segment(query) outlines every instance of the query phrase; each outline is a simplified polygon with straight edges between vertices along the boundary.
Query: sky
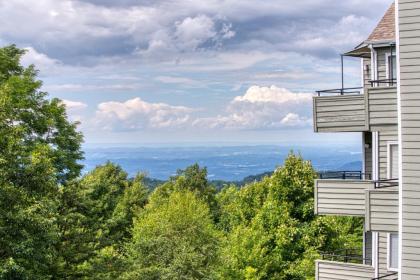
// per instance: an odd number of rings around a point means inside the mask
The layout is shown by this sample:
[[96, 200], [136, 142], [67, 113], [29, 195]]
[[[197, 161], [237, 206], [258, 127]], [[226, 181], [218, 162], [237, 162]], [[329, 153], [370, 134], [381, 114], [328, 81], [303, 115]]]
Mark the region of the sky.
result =
[[[22, 63], [36, 65], [44, 88], [51, 96], [62, 99], [71, 120], [81, 122], [79, 129], [84, 133], [86, 143], [152, 144], [157, 143], [274, 143], [304, 145], [318, 143], [358, 143], [360, 134], [314, 134], [312, 126], [312, 95], [315, 90], [340, 87], [341, 80], [339, 54], [351, 49], [367, 38], [392, 1], [388, 0], [316, 0], [275, 0], [271, 1], [251, 0], [63, 0], [0, 0], [0, 46], [14, 44], [27, 50]], [[360, 60], [347, 58], [345, 62], [345, 86], [360, 86]]]

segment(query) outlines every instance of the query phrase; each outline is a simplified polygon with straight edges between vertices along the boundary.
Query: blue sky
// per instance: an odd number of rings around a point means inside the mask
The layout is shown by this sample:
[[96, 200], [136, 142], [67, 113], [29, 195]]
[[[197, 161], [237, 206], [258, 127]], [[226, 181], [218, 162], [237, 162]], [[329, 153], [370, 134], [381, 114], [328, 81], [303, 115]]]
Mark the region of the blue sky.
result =
[[[169, 1], [155, 0], [79, 0], [0, 0], [0, 45], [15, 43], [20, 47], [29, 49], [23, 63], [36, 65], [44, 82], [43, 89], [52, 96], [63, 99], [67, 106], [70, 118], [82, 122], [80, 129], [84, 132], [86, 143], [238, 143], [284, 143], [300, 144], [334, 142], [356, 143], [358, 136], [349, 134], [317, 135], [312, 132], [312, 112], [311, 97], [314, 90], [339, 87], [340, 67], [338, 54], [351, 49], [367, 37], [392, 1], [386, 0], [351, 0], [345, 1], [329, 0], [271, 1], [249, 0], [173, 0]], [[360, 62], [349, 58], [346, 62], [346, 84], [350, 86], [359, 85]]]

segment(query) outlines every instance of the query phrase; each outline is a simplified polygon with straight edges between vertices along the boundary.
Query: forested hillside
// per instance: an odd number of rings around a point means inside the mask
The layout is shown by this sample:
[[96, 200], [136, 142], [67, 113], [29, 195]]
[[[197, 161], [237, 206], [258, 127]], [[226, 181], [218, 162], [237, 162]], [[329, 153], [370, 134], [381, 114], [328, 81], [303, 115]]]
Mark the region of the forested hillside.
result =
[[285, 163], [257, 183], [252, 180], [240, 188], [232, 184], [219, 190], [207, 180], [207, 169], [193, 164], [166, 182], [158, 182], [152, 192], [146, 185], [150, 183], [141, 173], [131, 179], [122, 168], [110, 162], [97, 167], [82, 177], [80, 173], [82, 166], [78, 164], [83, 155], [81, 150], [82, 136], [77, 130], [77, 124], [68, 121], [64, 105], [57, 99], [48, 99], [47, 94], [40, 91], [41, 84], [34, 66], [22, 67], [19, 61], [24, 52], [13, 45], [0, 49], [0, 279], [254, 279], [312, 279], [314, 274], [314, 261], [322, 251], [361, 247], [362, 237], [362, 220], [353, 218], [315, 217], [313, 209], [313, 183], [316, 173], [309, 162], [294, 154], [290, 154]]

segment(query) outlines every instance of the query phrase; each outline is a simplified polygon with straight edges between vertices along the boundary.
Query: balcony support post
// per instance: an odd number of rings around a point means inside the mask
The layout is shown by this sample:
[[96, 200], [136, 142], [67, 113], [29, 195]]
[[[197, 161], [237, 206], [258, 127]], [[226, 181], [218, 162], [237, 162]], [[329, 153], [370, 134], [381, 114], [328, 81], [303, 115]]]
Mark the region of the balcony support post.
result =
[[342, 88], [341, 93], [341, 95], [343, 95], [344, 83], [344, 57], [341, 53], [341, 90]]

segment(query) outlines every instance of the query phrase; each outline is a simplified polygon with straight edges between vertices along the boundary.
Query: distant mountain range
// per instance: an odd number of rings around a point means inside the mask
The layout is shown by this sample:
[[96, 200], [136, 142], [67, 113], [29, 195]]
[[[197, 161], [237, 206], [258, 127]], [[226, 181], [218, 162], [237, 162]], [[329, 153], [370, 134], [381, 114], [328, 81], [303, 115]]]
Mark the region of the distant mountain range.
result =
[[[188, 166], [197, 163], [203, 167], [207, 167], [209, 180], [219, 186], [228, 183], [233, 183], [239, 185], [259, 179], [268, 174], [283, 163], [283, 161], [291, 151], [291, 147], [268, 146], [231, 146], [209, 147], [111, 147], [85, 148], [85, 160], [81, 163], [85, 165], [84, 173], [92, 170], [95, 166], [103, 164], [107, 161], [111, 161], [120, 165], [132, 177], [139, 172], [145, 173], [148, 178], [147, 185], [154, 186], [174, 175], [178, 169], [184, 169]], [[303, 158], [311, 161], [315, 169], [320, 171], [345, 170], [351, 171], [362, 170], [361, 155], [358, 147], [342, 148], [336, 149], [328, 147], [295, 147], [294, 151], [300, 153]]]

